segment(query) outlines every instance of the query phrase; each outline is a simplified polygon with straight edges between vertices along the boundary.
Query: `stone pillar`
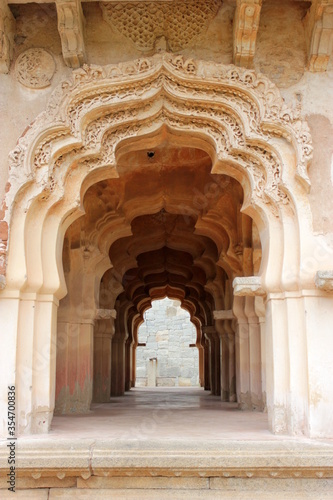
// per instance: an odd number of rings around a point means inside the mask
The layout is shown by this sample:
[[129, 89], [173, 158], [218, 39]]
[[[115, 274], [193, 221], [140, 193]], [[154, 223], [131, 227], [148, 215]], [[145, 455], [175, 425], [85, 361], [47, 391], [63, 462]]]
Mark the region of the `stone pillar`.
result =
[[[94, 360], [93, 364], [94, 368], [93, 389], [93, 402], [98, 403], [110, 402], [111, 384], [111, 358], [112, 338], [114, 334], [114, 321], [116, 313], [115, 310], [99, 310], [95, 324], [94, 337]], [[105, 312], [103, 320], [100, 311]]]
[[55, 406], [56, 370], [56, 351], [57, 317], [58, 301], [53, 295], [39, 295], [35, 307], [34, 343], [33, 344], [33, 364], [32, 393], [33, 411], [31, 417], [31, 433], [43, 433], [49, 430], [51, 423]]
[[234, 337], [234, 333], [231, 326], [231, 321], [235, 318], [231, 309], [229, 310], [217, 310], [213, 312], [215, 321], [216, 329], [220, 337], [221, 345], [221, 401], [236, 401], [235, 392], [235, 356]]
[[152, 358], [148, 360], [147, 375], [147, 386], [150, 387], [156, 387], [157, 381], [157, 358]]
[[261, 358], [261, 373], [262, 407], [262, 411], [267, 411], [266, 394], [266, 343], [265, 320], [265, 305], [264, 301], [262, 297], [255, 297], [255, 311], [257, 316], [259, 320], [260, 334]]
[[225, 329], [227, 333], [228, 337], [228, 341], [229, 365], [229, 402], [237, 402], [236, 387], [236, 370], [235, 347], [235, 332], [232, 326], [232, 322], [229, 320], [225, 320]]
[[127, 338], [125, 345], [125, 391], [129, 391], [131, 388], [132, 362], [132, 340], [131, 338]]
[[204, 336], [203, 340], [204, 344], [204, 389], [209, 391], [211, 390], [210, 371], [210, 350], [209, 343], [208, 339]]
[[135, 387], [136, 377], [136, 353], [137, 343], [133, 343], [132, 348], [131, 356], [132, 356], [131, 375], [131, 388]]
[[94, 319], [82, 321], [58, 322], [57, 355], [57, 374], [56, 413], [60, 414], [77, 413], [85, 413], [89, 411], [92, 399], [93, 379], [93, 353]]
[[263, 407], [262, 398], [261, 366], [261, 335], [259, 319], [255, 311], [255, 296], [251, 297], [246, 297], [245, 302], [245, 313], [247, 317], [249, 326], [249, 343], [250, 367], [249, 365], [250, 373], [250, 386], [251, 408], [253, 410], [257, 410], [261, 411]]
[[226, 333], [223, 328], [223, 332], [220, 336], [221, 348], [221, 401], [229, 401], [229, 389], [230, 385], [229, 380], [229, 341], [227, 333]]
[[233, 311], [236, 318], [235, 352], [236, 356], [236, 387], [237, 399], [240, 409], [251, 409], [250, 383], [250, 360], [249, 329], [248, 320], [244, 312], [245, 304], [245, 297], [235, 297], [234, 300]]
[[209, 369], [210, 385], [211, 391], [213, 395], [219, 395], [220, 391], [220, 342], [219, 337], [216, 332], [215, 327], [211, 326], [204, 326], [203, 331], [205, 336], [208, 341], [209, 347]]
[[125, 333], [119, 333], [117, 332], [112, 340], [111, 382], [111, 396], [115, 397], [124, 395], [125, 391], [125, 353], [126, 349], [125, 347], [127, 336]]
[[299, 296], [299, 292], [286, 292], [282, 294], [268, 294], [266, 305], [266, 373], [267, 405], [269, 425], [272, 432], [278, 434], [309, 435], [308, 419], [309, 392], [307, 365], [307, 351], [305, 327], [306, 315], [304, 307], [303, 298]]
[[308, 291], [304, 294], [305, 324], [308, 377], [309, 399], [309, 436], [315, 438], [333, 438], [332, 400], [333, 402], [333, 365], [332, 361], [333, 343], [332, 329], [333, 321], [333, 271], [317, 272], [316, 285], [319, 290]]
[[205, 352], [204, 347], [200, 344], [196, 344], [197, 349], [198, 347], [199, 361], [199, 383], [201, 387], [205, 387]]

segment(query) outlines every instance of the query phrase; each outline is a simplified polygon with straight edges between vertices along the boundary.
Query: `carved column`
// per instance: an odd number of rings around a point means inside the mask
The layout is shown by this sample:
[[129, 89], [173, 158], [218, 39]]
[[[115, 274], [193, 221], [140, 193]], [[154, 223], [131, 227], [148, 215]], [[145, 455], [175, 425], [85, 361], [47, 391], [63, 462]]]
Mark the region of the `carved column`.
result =
[[93, 389], [93, 401], [97, 403], [110, 402], [111, 382], [111, 354], [112, 338], [114, 334], [114, 320], [116, 316], [116, 310], [99, 309], [97, 310], [94, 334], [94, 359], [93, 364], [94, 368]]
[[253, 66], [253, 62], [256, 46], [256, 41], [259, 25], [262, 0], [237, 0], [234, 22], [234, 39], [233, 56], [234, 64], [249, 68]]
[[86, 61], [84, 38], [84, 18], [80, 0], [56, 0], [56, 4], [58, 19], [58, 28], [61, 40], [63, 57], [67, 66], [74, 68], [80, 67]]
[[8, 73], [9, 71], [11, 61], [13, 54], [14, 41], [15, 29], [15, 20], [5, 0], [0, 0], [0, 73]]

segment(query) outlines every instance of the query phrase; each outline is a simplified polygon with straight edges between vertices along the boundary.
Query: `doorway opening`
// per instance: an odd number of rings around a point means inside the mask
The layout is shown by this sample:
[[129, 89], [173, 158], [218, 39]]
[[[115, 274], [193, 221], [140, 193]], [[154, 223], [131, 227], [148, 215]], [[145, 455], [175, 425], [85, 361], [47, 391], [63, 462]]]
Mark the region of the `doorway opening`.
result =
[[136, 352], [136, 376], [135, 387], [200, 387], [199, 372], [199, 355], [196, 346], [196, 330], [190, 319], [189, 313], [181, 308], [180, 302], [167, 297], [161, 300], [152, 301], [152, 307], [144, 313], [144, 321], [138, 329], [138, 344]]

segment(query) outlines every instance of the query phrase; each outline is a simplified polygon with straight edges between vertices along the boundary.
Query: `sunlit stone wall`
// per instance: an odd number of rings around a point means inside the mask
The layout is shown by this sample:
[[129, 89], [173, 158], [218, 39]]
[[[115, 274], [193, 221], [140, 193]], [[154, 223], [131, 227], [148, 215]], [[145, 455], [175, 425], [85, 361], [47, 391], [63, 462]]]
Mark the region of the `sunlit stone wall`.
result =
[[198, 351], [196, 347], [189, 347], [190, 344], [194, 344], [196, 340], [196, 331], [194, 326], [190, 321], [190, 315], [180, 307], [180, 302], [168, 299], [153, 301], [152, 306], [145, 314], [145, 322], [139, 327], [139, 343], [146, 343], [146, 347], [137, 347], [137, 357], [136, 386], [154, 385], [155, 374], [156, 373], [156, 386], [199, 386]]

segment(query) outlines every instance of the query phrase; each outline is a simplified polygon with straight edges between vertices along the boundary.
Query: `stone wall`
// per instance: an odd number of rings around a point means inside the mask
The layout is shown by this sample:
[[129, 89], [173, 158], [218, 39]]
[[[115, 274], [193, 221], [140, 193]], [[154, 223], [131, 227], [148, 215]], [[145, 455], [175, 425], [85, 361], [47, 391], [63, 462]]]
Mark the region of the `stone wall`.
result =
[[154, 385], [154, 372], [156, 372], [156, 386], [199, 386], [198, 349], [188, 345], [196, 343], [196, 331], [194, 326], [190, 321], [189, 314], [179, 306], [181, 302], [167, 298], [159, 301], [153, 301], [152, 306], [145, 314], [145, 322], [140, 326], [138, 334], [140, 343], [146, 343], [146, 347], [138, 346], [136, 353], [136, 386]]

